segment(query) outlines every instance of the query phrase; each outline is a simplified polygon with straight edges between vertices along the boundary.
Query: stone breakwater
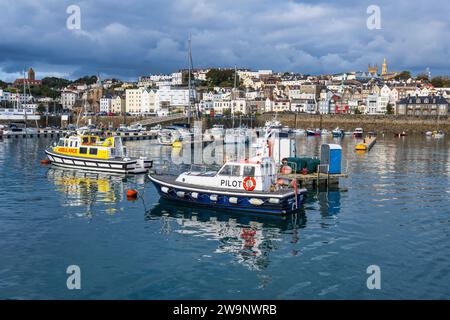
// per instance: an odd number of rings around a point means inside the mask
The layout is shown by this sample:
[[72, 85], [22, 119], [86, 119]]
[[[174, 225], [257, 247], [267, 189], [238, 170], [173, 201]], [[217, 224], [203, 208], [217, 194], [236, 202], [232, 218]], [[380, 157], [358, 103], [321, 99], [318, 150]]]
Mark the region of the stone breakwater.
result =
[[[284, 126], [288, 126], [292, 128], [325, 128], [329, 130], [339, 127], [347, 131], [352, 131], [357, 127], [362, 127], [366, 132], [370, 131], [392, 133], [399, 133], [403, 131], [410, 133], [422, 133], [428, 131], [436, 130], [438, 125], [440, 130], [450, 133], [450, 116], [441, 116], [438, 123], [437, 116], [422, 117], [387, 115], [374, 116], [364, 115], [322, 115], [300, 114], [278, 114], [277, 118]], [[258, 125], [264, 125], [265, 121], [272, 119], [273, 114], [264, 114], [258, 117]]]

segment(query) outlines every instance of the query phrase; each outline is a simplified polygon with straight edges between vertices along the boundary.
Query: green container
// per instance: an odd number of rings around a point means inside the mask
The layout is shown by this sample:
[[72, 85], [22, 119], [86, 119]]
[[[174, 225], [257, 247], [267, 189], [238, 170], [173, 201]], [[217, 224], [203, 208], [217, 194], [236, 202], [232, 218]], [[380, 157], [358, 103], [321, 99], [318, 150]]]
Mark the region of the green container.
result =
[[313, 173], [317, 172], [318, 167], [320, 163], [320, 160], [318, 159], [310, 158], [307, 160], [307, 164], [306, 166], [308, 170], [308, 173]]
[[299, 157], [300, 158], [294, 157], [288, 157], [281, 160], [288, 162], [286, 163], [291, 167], [294, 172], [295, 169], [296, 173], [301, 173], [302, 169], [304, 168], [308, 168], [308, 163], [313, 160], [313, 158]]

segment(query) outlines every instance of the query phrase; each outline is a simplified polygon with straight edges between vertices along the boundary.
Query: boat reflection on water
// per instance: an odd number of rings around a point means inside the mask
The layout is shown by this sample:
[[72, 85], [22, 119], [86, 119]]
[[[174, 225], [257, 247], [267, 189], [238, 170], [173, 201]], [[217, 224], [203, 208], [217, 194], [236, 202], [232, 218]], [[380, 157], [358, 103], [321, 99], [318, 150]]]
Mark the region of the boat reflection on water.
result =
[[[179, 205], [161, 198], [155, 206], [146, 212], [145, 217], [147, 221], [157, 220], [161, 223], [161, 233], [166, 234], [174, 233], [204, 238], [208, 240], [216, 240], [218, 244], [215, 253], [223, 253], [232, 255], [234, 260], [252, 270], [263, 270], [269, 265], [271, 253], [283, 247], [289, 246], [289, 252], [291, 256], [296, 256], [300, 250], [301, 242], [301, 230], [307, 226], [307, 209], [303, 209], [298, 213], [282, 217], [269, 215], [255, 214], [242, 214], [225, 211]], [[313, 191], [306, 198], [306, 204], [320, 207], [321, 217], [321, 227], [327, 227], [334, 223], [336, 216], [340, 210], [340, 191], [319, 192]], [[330, 223], [330, 219], [334, 221]]]
[[62, 193], [67, 196], [63, 200], [62, 205], [68, 207], [85, 207], [86, 211], [79, 215], [92, 217], [94, 211], [102, 211], [112, 215], [121, 209], [118, 204], [122, 201], [125, 195], [125, 184], [132, 178], [132, 182], [143, 185], [145, 181], [145, 175], [140, 175], [129, 177], [117, 175], [111, 175], [100, 173], [95, 173], [55, 168], [50, 168], [47, 172], [47, 179], [53, 182], [57, 191]]
[[[172, 233], [185, 234], [197, 237], [202, 237], [208, 240], [215, 240], [219, 243], [214, 253], [232, 254], [237, 262], [252, 270], [262, 270], [268, 266], [270, 253], [278, 248], [278, 243], [288, 237], [294, 246], [299, 240], [299, 229], [304, 228], [306, 224], [306, 215], [302, 212], [285, 217], [228, 213], [224, 211], [219, 212], [208, 209], [176, 205], [164, 199], [160, 199], [158, 204], [146, 212], [145, 220], [161, 220], [161, 233]], [[294, 254], [298, 251], [293, 250]]]

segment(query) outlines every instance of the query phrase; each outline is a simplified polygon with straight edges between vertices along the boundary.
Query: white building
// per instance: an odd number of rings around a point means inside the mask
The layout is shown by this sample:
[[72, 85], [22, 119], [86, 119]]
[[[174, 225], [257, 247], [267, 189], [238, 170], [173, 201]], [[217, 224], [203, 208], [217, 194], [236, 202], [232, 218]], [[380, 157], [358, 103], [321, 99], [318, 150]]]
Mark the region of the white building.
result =
[[171, 84], [174, 85], [182, 85], [182, 81], [183, 77], [182, 72], [171, 73]]
[[0, 89], [0, 101], [10, 101], [10, 99], [11, 93], [7, 91], [2, 91], [4, 90]]
[[10, 93], [8, 96], [9, 102], [14, 103], [21, 103], [19, 104], [29, 103], [33, 98], [30, 94], [16, 93]]
[[384, 85], [380, 90], [380, 92], [377, 101], [377, 114], [385, 114], [387, 110], [387, 106], [389, 103], [391, 92], [390, 88], [386, 85]]
[[367, 114], [373, 114], [371, 115], [377, 114], [377, 107], [378, 95], [376, 94], [369, 94], [366, 100], [366, 110]]
[[[163, 108], [167, 109], [168, 107], [173, 108], [183, 109], [189, 105], [189, 89], [173, 88], [169, 86], [162, 86], [157, 90], [147, 89], [143, 88], [133, 89], [127, 89], [125, 103], [127, 112], [134, 114], [157, 114]], [[196, 90], [191, 90], [192, 99], [196, 98]]]
[[291, 107], [290, 100], [286, 99], [277, 99], [272, 102], [272, 111], [275, 112], [282, 112], [291, 111]]
[[61, 102], [63, 109], [72, 109], [78, 97], [78, 93], [74, 91], [62, 91], [61, 94]]
[[117, 95], [117, 96], [112, 97], [111, 102], [111, 112], [115, 113], [116, 114], [120, 114], [124, 112], [125, 110], [125, 103], [124, 99], [120, 96]]
[[158, 95], [156, 90], [146, 89], [142, 91], [141, 96], [141, 113], [146, 114], [150, 114], [148, 113], [155, 114], [159, 109], [159, 102]]
[[213, 103], [214, 112], [217, 114], [224, 114], [224, 111], [227, 110], [231, 111], [231, 101], [229, 100], [215, 100]]
[[272, 112], [273, 105], [273, 101], [269, 98], [266, 98], [265, 103], [264, 112]]
[[246, 91], [245, 94], [245, 98], [249, 100], [256, 100], [256, 99], [261, 97], [261, 92], [259, 91]]
[[126, 90], [125, 106], [126, 112], [133, 114], [140, 114], [142, 109], [142, 92], [146, 89], [140, 88], [136, 89], [126, 89]]
[[231, 101], [231, 113], [234, 114], [238, 113], [243, 114], [247, 114], [248, 112], [247, 104], [247, 100], [243, 99], [236, 99]]
[[211, 100], [201, 100], [199, 104], [199, 111], [204, 114], [210, 114], [211, 110], [214, 110], [214, 102]]
[[103, 112], [108, 113], [112, 112], [112, 107], [111, 109], [112, 101], [112, 97], [108, 95], [107, 95], [100, 97], [100, 112]]
[[[189, 89], [173, 88], [169, 86], [161, 86], [157, 91], [158, 98], [160, 104], [164, 102], [172, 107], [185, 107], [189, 105]], [[191, 99], [196, 98], [196, 91], [191, 89], [191, 95], [192, 95]]]

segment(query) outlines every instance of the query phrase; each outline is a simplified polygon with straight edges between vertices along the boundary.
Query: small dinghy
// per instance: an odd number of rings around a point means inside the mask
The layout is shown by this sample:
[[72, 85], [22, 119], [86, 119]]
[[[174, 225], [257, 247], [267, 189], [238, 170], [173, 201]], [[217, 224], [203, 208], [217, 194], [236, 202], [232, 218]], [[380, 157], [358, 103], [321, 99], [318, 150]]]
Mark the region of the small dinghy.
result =
[[149, 174], [149, 178], [163, 198], [189, 205], [195, 205], [223, 209], [282, 215], [290, 213], [299, 209], [306, 193], [306, 189], [298, 188], [295, 180], [291, 182], [284, 179], [277, 179], [277, 170], [274, 160], [270, 157], [264, 156], [241, 161], [229, 161], [224, 164], [219, 171], [201, 172], [186, 171], [177, 176]]
[[336, 127], [333, 131], [332, 129], [332, 133], [333, 137], [343, 137], [344, 135], [344, 130], [343, 130], [338, 127]]

